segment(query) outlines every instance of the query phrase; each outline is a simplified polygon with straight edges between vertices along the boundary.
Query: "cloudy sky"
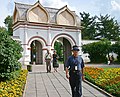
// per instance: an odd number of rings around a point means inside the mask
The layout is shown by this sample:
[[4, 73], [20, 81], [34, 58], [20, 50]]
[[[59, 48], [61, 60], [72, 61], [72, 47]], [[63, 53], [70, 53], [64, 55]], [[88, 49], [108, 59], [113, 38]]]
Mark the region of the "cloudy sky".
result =
[[[108, 14], [115, 18], [120, 24], [120, 0], [39, 0], [40, 1], [40, 2], [43, 6], [56, 8], [60, 8], [66, 5], [68, 5], [69, 9], [75, 11], [79, 16], [79, 12], [83, 12], [84, 11], [91, 14], [91, 16], [98, 15], [98, 17], [101, 13], [103, 15]], [[15, 6], [14, 2], [18, 2], [22, 3], [33, 4], [37, 1], [39, 1], [37, 0], [0, 0], [0, 26], [4, 26], [4, 20], [8, 15], [12, 15], [14, 10], [14, 6]]]

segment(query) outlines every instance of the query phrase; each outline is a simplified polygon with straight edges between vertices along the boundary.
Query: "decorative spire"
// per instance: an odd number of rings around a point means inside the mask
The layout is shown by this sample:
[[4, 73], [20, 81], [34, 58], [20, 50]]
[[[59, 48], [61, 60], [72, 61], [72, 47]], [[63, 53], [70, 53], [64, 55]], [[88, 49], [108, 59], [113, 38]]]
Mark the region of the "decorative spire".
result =
[[37, 0], [35, 4], [34, 5], [39, 3], [40, 5], [40, 0]]
[[39, 0], [36, 2], [40, 3], [40, 1]]

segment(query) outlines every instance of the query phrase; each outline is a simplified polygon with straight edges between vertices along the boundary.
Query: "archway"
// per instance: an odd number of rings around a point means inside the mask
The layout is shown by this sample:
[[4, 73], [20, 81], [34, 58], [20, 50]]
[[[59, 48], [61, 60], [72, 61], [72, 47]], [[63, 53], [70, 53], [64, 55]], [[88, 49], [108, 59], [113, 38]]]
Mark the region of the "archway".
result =
[[43, 62], [43, 56], [42, 49], [42, 45], [39, 41], [36, 40], [32, 41], [32, 42], [30, 46], [31, 46], [31, 63], [34, 64], [42, 64]]
[[[61, 37], [57, 39], [54, 44], [54, 49], [56, 50], [59, 57], [59, 59], [58, 60], [63, 62], [64, 66], [65, 66], [66, 61], [69, 55], [70, 57], [71, 53], [71, 45], [68, 39], [64, 38], [65, 37]], [[64, 67], [64, 69], [65, 69], [65, 68]]]
[[63, 38], [63, 49], [64, 53], [63, 51], [64, 57], [64, 63], [65, 65], [66, 61], [71, 54], [72, 54], [71, 51], [71, 45], [69, 41], [67, 39]]

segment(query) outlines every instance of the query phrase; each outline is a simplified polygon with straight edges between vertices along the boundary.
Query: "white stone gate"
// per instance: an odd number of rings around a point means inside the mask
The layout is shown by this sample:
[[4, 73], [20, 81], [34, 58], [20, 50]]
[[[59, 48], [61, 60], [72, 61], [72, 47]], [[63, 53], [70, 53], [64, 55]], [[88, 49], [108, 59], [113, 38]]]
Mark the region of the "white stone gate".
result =
[[[33, 54], [32, 54], [34, 51], [32, 47], [36, 46], [36, 62], [39, 64], [44, 64], [44, 57], [47, 49], [48, 49], [52, 52], [54, 49], [54, 45], [55, 41], [59, 39], [60, 41], [65, 42], [62, 40], [68, 40], [70, 44], [69, 49], [70, 50], [71, 50], [71, 46], [75, 45], [75, 44], [79, 46], [81, 50], [81, 33], [80, 20], [79, 18], [74, 11], [68, 10], [70, 9], [66, 6], [65, 6], [60, 9], [45, 7], [44, 7], [38, 2], [37, 1], [34, 5], [30, 5], [26, 4], [15, 3], [15, 7], [13, 17], [14, 24], [13, 27], [13, 37], [16, 38], [16, 37], [19, 38], [20, 41], [23, 48], [23, 56], [20, 61], [24, 64], [29, 64], [32, 60]], [[66, 48], [67, 52], [68, 47], [66, 47], [67, 49]], [[65, 44], [64, 44], [65, 46], [67, 45]]]

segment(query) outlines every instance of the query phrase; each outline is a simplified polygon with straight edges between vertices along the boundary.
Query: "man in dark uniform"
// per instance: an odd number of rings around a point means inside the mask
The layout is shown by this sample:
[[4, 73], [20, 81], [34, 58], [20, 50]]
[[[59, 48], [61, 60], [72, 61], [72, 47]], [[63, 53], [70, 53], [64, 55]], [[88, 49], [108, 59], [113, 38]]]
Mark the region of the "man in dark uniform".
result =
[[82, 95], [82, 80], [84, 80], [83, 73], [84, 63], [82, 58], [78, 54], [79, 51], [78, 46], [74, 45], [76, 46], [73, 46], [72, 52], [73, 50], [73, 55], [69, 56], [69, 57], [66, 64], [66, 76], [68, 80], [69, 78], [69, 82], [71, 87], [72, 93], [72, 97], [81, 97]]

